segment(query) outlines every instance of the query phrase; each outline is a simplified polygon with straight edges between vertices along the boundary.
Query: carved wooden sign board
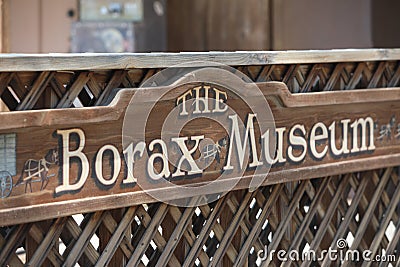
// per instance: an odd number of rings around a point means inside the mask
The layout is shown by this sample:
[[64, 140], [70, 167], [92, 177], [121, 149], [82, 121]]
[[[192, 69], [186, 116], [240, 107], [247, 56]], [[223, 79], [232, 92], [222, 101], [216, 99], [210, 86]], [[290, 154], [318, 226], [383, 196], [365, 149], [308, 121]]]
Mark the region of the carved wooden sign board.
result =
[[[147, 192], [152, 191], [169, 199], [188, 196], [180, 193], [179, 186], [197, 187], [212, 182], [216, 194], [225, 190], [230, 181], [235, 181], [235, 189], [249, 187], [255, 173], [260, 176], [265, 175], [260, 184], [264, 185], [339, 174], [400, 164], [400, 88], [297, 94], [291, 94], [284, 83], [271, 82], [257, 84], [264, 96], [260, 101], [267, 101], [274, 118], [274, 126], [263, 133], [261, 124], [271, 122], [259, 117], [233, 92], [216, 84], [200, 83], [191, 83], [169, 88], [168, 93], [155, 103], [143, 129], [144, 139], [140, 140], [130, 136], [123, 136], [125, 126], [135, 132], [135, 126], [126, 121], [127, 108], [138, 89], [121, 89], [108, 106], [87, 108], [7, 112], [1, 113], [0, 136], [0, 207], [1, 225], [53, 217], [99, 209], [108, 209], [148, 202], [153, 199]], [[179, 129], [179, 133], [175, 136], [162, 134], [165, 121]], [[181, 118], [192, 114], [201, 114], [179, 128]], [[160, 186], [162, 178], [179, 187]], [[206, 114], [218, 114], [222, 121], [206, 118]], [[140, 105], [136, 105], [137, 114], [130, 114], [137, 118], [142, 117]], [[236, 115], [230, 115], [228, 110], [222, 104], [235, 108]], [[248, 88], [242, 88], [248, 98], [254, 97]], [[151, 95], [155, 88], [139, 90]], [[183, 101], [191, 99], [192, 106], [182, 105]], [[215, 181], [223, 172], [227, 173], [226, 178]], [[206, 139], [211, 142], [201, 144]], [[170, 111], [177, 108], [176, 114]]]

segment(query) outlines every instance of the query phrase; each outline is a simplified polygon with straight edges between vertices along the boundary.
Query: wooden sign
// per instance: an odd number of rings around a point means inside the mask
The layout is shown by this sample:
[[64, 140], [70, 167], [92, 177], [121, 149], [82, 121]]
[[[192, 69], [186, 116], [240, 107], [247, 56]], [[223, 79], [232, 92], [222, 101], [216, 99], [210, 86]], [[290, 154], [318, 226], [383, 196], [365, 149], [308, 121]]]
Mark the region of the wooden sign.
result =
[[[161, 195], [166, 199], [189, 197], [189, 193], [180, 191], [179, 186], [193, 187], [193, 193], [197, 187], [213, 182], [212, 193], [226, 192], [226, 186], [235, 182], [235, 189], [250, 187], [254, 176], [267, 176], [261, 180], [263, 185], [327, 176], [400, 164], [400, 88], [297, 94], [291, 94], [284, 83], [273, 82], [257, 84], [265, 97], [253, 101], [267, 101], [274, 117], [274, 126], [263, 132], [262, 124], [272, 122], [251, 112], [251, 108], [230, 89], [211, 83], [190, 83], [175, 87], [163, 87], [168, 91], [157, 103], [150, 103], [153, 110], [147, 115], [144, 129], [137, 129], [126, 120], [126, 116], [143, 117], [141, 105], [136, 105], [134, 114], [127, 113], [131, 98], [140, 90], [150, 96], [156, 89], [124, 89], [119, 91], [109, 106], [86, 108], [7, 112], [0, 114], [0, 225], [5, 225], [103, 209], [115, 208], [153, 201], [154, 195]], [[144, 132], [143, 140], [123, 135], [127, 129]], [[180, 130], [176, 136], [167, 135], [174, 127], [162, 131], [165, 120]], [[180, 128], [180, 120], [191, 114], [199, 114]], [[250, 99], [255, 97], [248, 88], [242, 88], [242, 92]], [[222, 121], [206, 118], [207, 114], [218, 114]], [[182, 105], [183, 100], [191, 100], [192, 105]], [[228, 174], [224, 179], [216, 180], [223, 172]], [[235, 109], [236, 115], [230, 115], [228, 107]], [[161, 180], [168, 181], [172, 187], [165, 184], [161, 185]]]

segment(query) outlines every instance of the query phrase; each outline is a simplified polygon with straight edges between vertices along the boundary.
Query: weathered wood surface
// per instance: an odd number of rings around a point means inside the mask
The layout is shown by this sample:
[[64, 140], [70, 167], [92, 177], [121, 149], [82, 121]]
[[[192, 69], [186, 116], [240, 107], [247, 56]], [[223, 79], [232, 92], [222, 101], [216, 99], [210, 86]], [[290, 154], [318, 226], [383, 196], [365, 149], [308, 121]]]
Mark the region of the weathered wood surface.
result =
[[[100, 197], [90, 205], [80, 205], [72, 200], [67, 208], [85, 214], [68, 217], [65, 224], [60, 220], [50, 220], [33, 223], [19, 224], [0, 228], [0, 265], [21, 266], [46, 260], [43, 264], [72, 266], [77, 263], [81, 266], [93, 266], [98, 262], [108, 262], [118, 255], [118, 265], [124, 265], [129, 261], [140, 266], [157, 266], [158, 262], [168, 262], [169, 266], [209, 265], [217, 252], [223, 259], [217, 260], [228, 266], [253, 266], [257, 259], [257, 252], [270, 245], [288, 251], [292, 249], [303, 249], [306, 244], [318, 251], [336, 246], [338, 238], [355, 237], [354, 242], [348, 244], [362, 251], [368, 249], [375, 251], [371, 256], [380, 255], [383, 250], [389, 255], [397, 254], [396, 259], [389, 261], [394, 265], [399, 263], [400, 226], [398, 205], [400, 181], [398, 167], [388, 167], [392, 163], [388, 161], [384, 168], [329, 176], [322, 172], [318, 178], [271, 185], [259, 188], [247, 209], [239, 209], [247, 200], [248, 188], [232, 192], [215, 202], [195, 208], [195, 212], [189, 218], [189, 223], [173, 253], [169, 253], [176, 244], [173, 229], [183, 226], [191, 209], [179, 208], [152, 202], [150, 198], [135, 199], [148, 203], [130, 208], [92, 212], [100, 207], [119, 205], [123, 201], [134, 203], [135, 198], [122, 195], [111, 200]], [[361, 58], [350, 57], [354, 61], [334, 61], [328, 51], [321, 51], [331, 62], [323, 57], [313, 63], [303, 63], [310, 60], [308, 52], [298, 51], [305, 56], [302, 60], [296, 57], [297, 64], [281, 64], [243, 65], [235, 67], [250, 77], [254, 82], [283, 81], [292, 93], [305, 93], [344, 90], [349, 93], [356, 89], [400, 86], [400, 66], [398, 57], [377, 55], [375, 50], [365, 50]], [[95, 71], [80, 71], [72, 68], [55, 72], [49, 84], [42, 84], [46, 89], [34, 87], [42, 93], [32, 109], [54, 108], [59, 105], [65, 108], [95, 105], [100, 95], [108, 95], [109, 89], [137, 87], [146, 79], [158, 72], [158, 68], [140, 69], [126, 69], [122, 64], [119, 69], [102, 69]], [[51, 55], [41, 56], [46, 59], [27, 65], [33, 72], [2, 72], [0, 76], [0, 90], [2, 100], [12, 112], [31, 90], [33, 84], [39, 82], [40, 72], [50, 66], [49, 60], [55, 64], [60, 61], [51, 61]], [[65, 206], [55, 203], [41, 210], [42, 214], [32, 214], [27, 210], [20, 209], [21, 217], [14, 217], [15, 221], [20, 221], [29, 215], [43, 221], [49, 209], [64, 211]], [[8, 64], [24, 69], [23, 65], [16, 56]], [[71, 104], [70, 99], [77, 94], [82, 105]], [[327, 266], [334, 264], [326, 255], [320, 265]], [[141, 243], [142, 237], [153, 234], [154, 238], [149, 242]], [[294, 262], [289, 260], [283, 266], [302, 265], [302, 260]], [[275, 258], [268, 266], [281, 266], [282, 262]], [[62, 228], [61, 235], [53, 231], [52, 224]], [[244, 219], [238, 224], [232, 219], [234, 214]], [[119, 72], [123, 72], [121, 84], [117, 84]], [[85, 74], [89, 77], [87, 84], [83, 84]], [[96, 239], [100, 239], [101, 247], [96, 245]], [[145, 255], [141, 260], [135, 261], [139, 255]], [[46, 247], [51, 239], [54, 246]], [[119, 256], [121, 250], [123, 254], [123, 261]], [[388, 266], [388, 262], [383, 262], [381, 266]], [[113, 247], [107, 246], [107, 242], [111, 242]], [[87, 90], [94, 96], [88, 97]], [[162, 251], [168, 252], [161, 258]], [[311, 264], [305, 260], [304, 266]], [[235, 238], [230, 241], [233, 232]], [[236, 223], [230, 227], [231, 221]], [[385, 110], [390, 111], [389, 105]]]
[[292, 50], [288, 51], [271, 51], [267, 52], [263, 51], [213, 52], [199, 52], [193, 53], [189, 52], [177, 53], [131, 53], [95, 54], [91, 53], [79, 54], [0, 54], [0, 71], [57, 71], [80, 70], [96, 70], [119, 69], [148, 68], [164, 68], [186, 63], [191, 63], [197, 61], [209, 61], [234, 66], [259, 65], [286, 64], [299, 64], [322, 63], [377, 61], [381, 61], [400, 60], [400, 49], [342, 49], [340, 50], [321, 50], [299, 51]]
[[[1, 113], [0, 133], [15, 133], [17, 137], [17, 167], [18, 173], [14, 178], [15, 186], [11, 195], [0, 200], [0, 214], [7, 214], [1, 222], [2, 225], [28, 221], [102, 209], [110, 209], [156, 201], [139, 188], [136, 184], [123, 185], [122, 180], [126, 179], [127, 170], [123, 160], [119, 166], [120, 172], [116, 181], [107, 187], [96, 179], [94, 168], [96, 156], [101, 147], [108, 145], [114, 145], [123, 159], [122, 150], [122, 124], [126, 109], [136, 90], [126, 89], [119, 91], [111, 106], [101, 107], [13, 112]], [[333, 92], [306, 94], [291, 94], [283, 83], [261, 83], [259, 85], [274, 114], [276, 127], [284, 130], [284, 135], [280, 136], [282, 147], [278, 147], [278, 153], [283, 159], [274, 164], [262, 186], [319, 177], [322, 172], [325, 176], [357, 171], [368, 170], [400, 164], [400, 148], [397, 129], [397, 118], [400, 114], [400, 88], [359, 90], [350, 92]], [[74, 134], [78, 133], [80, 129], [85, 136], [84, 153], [89, 161], [89, 177], [79, 190], [57, 193], [54, 189], [62, 184], [62, 166], [56, 165], [50, 167], [48, 184], [41, 191], [41, 183], [17, 184], [27, 159], [41, 159], [48, 151], [55, 149], [59, 151], [59, 157], [62, 158], [62, 151], [68, 148], [59, 146], [62, 142], [59, 131], [71, 130]], [[189, 84], [174, 89], [163, 97], [150, 115], [146, 138], [147, 144], [160, 137], [160, 130], [165, 119], [169, 112], [175, 105], [177, 97], [196, 85]], [[182, 130], [181, 135], [186, 136], [206, 135], [216, 141], [228, 134], [216, 124], [210, 128], [211, 122], [201, 119]], [[176, 180], [177, 184], [204, 185], [219, 176], [214, 171], [223, 168], [215, 163], [198, 178]], [[324, 124], [326, 131], [334, 122], [335, 134], [333, 141], [326, 135], [321, 144], [310, 145], [312, 141], [311, 132], [317, 123]], [[295, 125], [304, 127], [304, 141], [308, 143], [307, 148], [298, 148], [299, 144], [289, 144], [289, 133]], [[249, 113], [249, 109], [231, 92], [227, 91], [228, 95], [227, 105], [235, 107], [243, 120]], [[230, 179], [239, 179], [236, 189], [247, 188], [254, 172], [250, 169], [245, 171], [243, 177], [230, 176]], [[78, 182], [80, 164], [66, 163], [70, 168], [70, 184]], [[153, 189], [172, 199], [181, 192], [168, 188], [160, 187], [155, 183]], [[103, 177], [111, 177], [112, 164], [104, 156], [103, 163]], [[363, 131], [360, 126], [351, 129], [351, 124], [371, 118], [372, 124], [366, 124]], [[223, 191], [229, 180], [223, 180], [215, 184], [215, 193]], [[343, 142], [341, 121], [347, 120], [346, 144]], [[347, 153], [332, 154], [332, 141], [336, 148], [346, 147]], [[146, 165], [140, 165], [135, 176], [146, 176]], [[243, 88], [243, 94], [250, 100], [253, 96], [253, 91]], [[71, 150], [84, 140], [70, 141]], [[262, 133], [256, 128], [255, 135], [260, 137]], [[293, 157], [288, 155], [291, 146]], [[290, 160], [302, 157], [298, 162]], [[227, 159], [227, 151], [222, 158]], [[387, 132], [380, 131], [389, 127]], [[323, 154], [319, 159], [314, 156]], [[360, 148], [365, 141], [364, 149]], [[260, 149], [260, 160], [263, 153]], [[292, 136], [302, 135], [298, 133]]]

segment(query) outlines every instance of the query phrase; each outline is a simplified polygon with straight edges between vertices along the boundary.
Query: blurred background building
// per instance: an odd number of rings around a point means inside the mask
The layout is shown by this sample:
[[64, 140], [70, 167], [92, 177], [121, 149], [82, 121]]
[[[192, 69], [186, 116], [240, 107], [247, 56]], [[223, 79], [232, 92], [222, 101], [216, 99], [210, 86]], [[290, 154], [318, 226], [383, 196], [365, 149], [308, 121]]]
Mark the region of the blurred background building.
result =
[[214, 51], [257, 50], [314, 49], [389, 47], [400, 47], [400, 36], [397, 25], [397, 11], [400, 6], [400, 1], [389, 0], [168, 0], [2, 0], [2, 39], [4, 52], [21, 53], [82, 52], [144, 52], [167, 51]]

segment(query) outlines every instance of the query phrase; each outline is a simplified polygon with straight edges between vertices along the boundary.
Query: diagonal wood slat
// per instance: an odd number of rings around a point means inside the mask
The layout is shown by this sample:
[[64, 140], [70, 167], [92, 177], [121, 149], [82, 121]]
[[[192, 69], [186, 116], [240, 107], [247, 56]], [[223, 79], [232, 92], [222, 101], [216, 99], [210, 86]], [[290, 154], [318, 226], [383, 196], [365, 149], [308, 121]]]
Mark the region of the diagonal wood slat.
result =
[[[298, 227], [297, 232], [288, 250], [289, 251], [296, 249], [299, 249], [301, 241], [303, 240], [304, 236], [307, 232], [307, 227], [312, 223], [311, 221], [317, 211], [318, 205], [322, 198], [326, 189], [327, 189], [327, 185], [330, 181], [330, 179], [325, 179], [322, 183], [318, 191], [315, 195], [315, 196], [314, 200], [310, 206], [309, 212], [306, 215], [303, 219], [301, 225]], [[291, 262], [290, 258], [286, 263], [283, 264], [283, 266], [289, 266]]]
[[[187, 256], [185, 261], [182, 266], [190, 266], [194, 264], [195, 260], [201, 249], [204, 245], [206, 241], [209, 236], [211, 229], [211, 228], [214, 224], [226, 203], [227, 196], [224, 197], [220, 199], [219, 199], [214, 209], [210, 210], [208, 210], [208, 217], [207, 222], [203, 225], [202, 230], [193, 245], [191, 250]], [[205, 205], [203, 208], [207, 208]]]
[[112, 257], [122, 241], [123, 237], [124, 239], [124, 234], [126, 230], [132, 222], [134, 218], [135, 212], [137, 207], [133, 206], [135, 207], [130, 207], [125, 214], [122, 220], [115, 231], [114, 231], [113, 235], [108, 243], [104, 253], [102, 254], [96, 264], [96, 266], [107, 266], [110, 261]]
[[[366, 212], [366, 214], [360, 224], [360, 225], [357, 230], [356, 236], [350, 248], [350, 250], [352, 250], [356, 249], [359, 243], [360, 243], [367, 226], [373, 215], [373, 212], [378, 202], [384, 188], [390, 176], [391, 170], [393, 169], [389, 168], [388, 168], [381, 179], [379, 184], [375, 191], [375, 192], [370, 203]], [[342, 265], [347, 266], [351, 263], [347, 261]]]
[[[87, 235], [87, 231], [91, 231], [91, 226], [90, 221], [92, 221], [91, 218], [88, 224], [87, 230], [86, 227], [82, 230], [72, 217], [71, 216], [66, 225], [66, 229], [65, 233], [73, 237], [73, 241], [79, 241], [79, 239], [86, 244], [85, 249], [82, 251], [86, 258], [92, 265], [96, 262], [99, 256], [99, 254], [97, 250], [93, 247], [92, 243], [90, 243], [90, 239], [93, 237], [93, 233], [92, 235]], [[75, 254], [71, 254], [71, 258], [75, 256]], [[99, 219], [98, 223], [102, 222]], [[79, 242], [76, 244], [79, 245]], [[100, 216], [103, 216], [104, 212], [103, 214]]]
[[157, 230], [158, 227], [165, 216], [168, 210], [168, 206], [163, 203], [158, 207], [157, 211], [150, 224], [147, 228], [145, 233], [142, 237], [138, 244], [139, 247], [137, 248], [129, 260], [128, 263], [129, 266], [138, 266], [141, 260], [141, 259], [150, 243]]
[[65, 260], [63, 266], [72, 266], [76, 264], [83, 253], [84, 253], [87, 246], [90, 241], [90, 239], [93, 235], [103, 219], [105, 214], [104, 212], [95, 212], [91, 217], [88, 223], [76, 241], [73, 247], [68, 256]]
[[122, 83], [126, 75], [126, 71], [120, 70], [116, 70], [118, 71], [115, 71], [112, 77], [109, 82], [105, 88], [98, 97], [95, 104], [97, 106], [103, 104], [103, 102], [107, 101], [113, 89], [118, 88]]
[[[364, 179], [359, 186], [354, 198], [352, 201], [350, 208], [348, 209], [344, 218], [342, 222], [338, 228], [336, 233], [331, 244], [331, 247], [334, 247], [339, 239], [343, 237], [345, 233], [346, 229], [348, 229], [349, 225], [353, 219], [354, 218], [354, 214], [364, 192], [365, 188], [367, 185], [367, 179]], [[322, 265], [328, 266], [330, 262], [330, 261], [329, 257], [325, 257], [323, 262]]]
[[[394, 196], [395, 196], [391, 201], [388, 207], [387, 206], [387, 211], [382, 219], [381, 223], [375, 236], [373, 242], [372, 240], [371, 247], [368, 249], [372, 252], [372, 256], [375, 256], [378, 249], [380, 245], [380, 241], [381, 241], [385, 234], [385, 231], [390, 222], [390, 221], [395, 210], [400, 201], [400, 187], [397, 187]], [[371, 266], [372, 262], [364, 262], [362, 266]]]
[[1, 96], [14, 77], [15, 75], [16, 74], [12, 73], [5, 72], [0, 74], [0, 96]]
[[54, 74], [54, 72], [42, 72], [37, 78], [29, 92], [22, 101], [17, 107], [16, 110], [23, 110], [32, 109], [36, 104], [39, 98], [42, 94], [46, 88], [48, 84], [52, 78]]
[[71, 106], [73, 102], [79, 94], [83, 89], [84, 85], [88, 82], [89, 78], [89, 73], [87, 72], [83, 72], [79, 74], [77, 78], [70, 87], [61, 99], [57, 105], [57, 108], [66, 108]]
[[27, 266], [40, 266], [45, 260], [47, 255], [50, 251], [50, 247], [54, 245], [58, 239], [68, 218], [64, 217], [65, 218], [60, 218], [55, 221], [53, 225], [52, 225], [43, 239], [41, 243], [38, 247], [35, 253], [28, 263]]
[[[327, 227], [331, 220], [334, 214], [335, 214], [334, 211], [338, 204], [345, 188], [348, 183], [349, 176], [345, 176], [341, 181], [338, 187], [335, 191], [335, 193], [330, 202], [330, 204], [327, 210], [326, 211], [326, 215], [321, 222], [319, 226], [319, 228], [312, 241], [310, 245], [310, 249], [316, 251], [325, 234], [327, 231]], [[303, 262], [301, 266], [308, 266], [306, 265], [310, 263], [307, 260]]]
[[[47, 257], [48, 261], [52, 263], [53, 265], [58, 266], [61, 264], [61, 256], [57, 250], [55, 246], [51, 246], [47, 251], [40, 251], [36, 249], [32, 252], [34, 252], [33, 256], [37, 253], [36, 259], [42, 261], [44, 257], [40, 258], [40, 253], [45, 254], [47, 254]], [[41, 225], [39, 225], [33, 224], [31, 228], [30, 227], [29, 235], [27, 235], [28, 238], [32, 237], [32, 239], [36, 242], [34, 243], [40, 244], [44, 239], [46, 234], [42, 229]], [[27, 249], [29, 249], [29, 244], [27, 244]], [[28, 257], [27, 262], [30, 257], [31, 256], [27, 255]]]
[[12, 232], [8, 238], [7, 236], [7, 242], [3, 244], [2, 245], [2, 249], [0, 253], [0, 266], [4, 266], [14, 254], [13, 254], [17, 248], [22, 242], [24, 237], [29, 230], [31, 224], [26, 224], [22, 225], [14, 226]]
[[234, 266], [242, 266], [250, 250], [250, 246], [254, 244], [255, 240], [261, 231], [262, 229], [261, 228], [263, 224], [267, 219], [272, 210], [273, 206], [273, 203], [275, 203], [282, 189], [283, 185], [278, 185], [274, 187], [272, 192], [270, 196], [265, 204], [265, 207], [260, 215], [259, 219], [256, 222], [248, 235], [246, 240], [243, 245], [241, 250], [238, 255], [234, 264]]
[[[211, 266], [217, 266], [220, 262], [222, 259], [224, 254], [228, 254], [225, 252], [228, 250], [228, 246], [231, 242], [239, 226], [240, 221], [242, 220], [245, 214], [243, 211], [245, 210], [250, 203], [248, 202], [252, 200], [252, 196], [255, 194], [255, 190], [254, 192], [247, 192], [244, 198], [236, 212], [234, 218], [232, 218], [232, 222], [228, 228], [226, 230], [222, 239], [219, 244], [219, 246], [215, 254], [214, 253], [214, 258], [210, 265]], [[234, 260], [237, 256], [238, 255], [235, 255], [236, 257], [230, 260]]]
[[186, 208], [180, 219], [176, 225], [176, 226], [173, 233], [165, 247], [159, 259], [158, 260], [157, 265], [161, 266], [165, 266], [169, 261], [182, 236], [186, 230], [186, 229], [191, 221], [191, 218], [194, 211], [194, 208]]

